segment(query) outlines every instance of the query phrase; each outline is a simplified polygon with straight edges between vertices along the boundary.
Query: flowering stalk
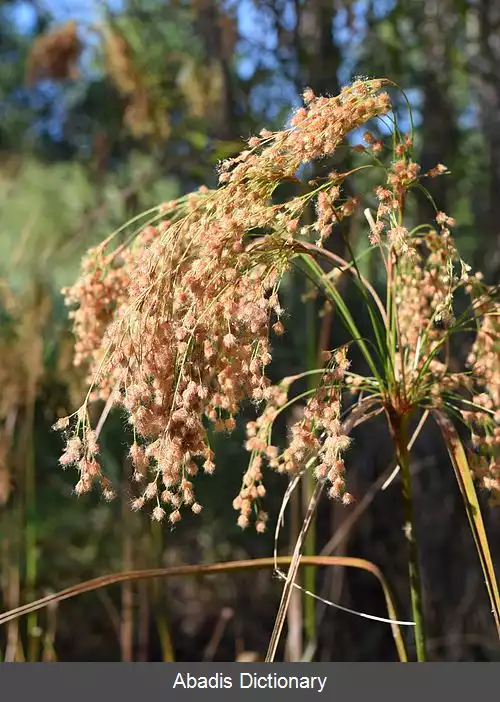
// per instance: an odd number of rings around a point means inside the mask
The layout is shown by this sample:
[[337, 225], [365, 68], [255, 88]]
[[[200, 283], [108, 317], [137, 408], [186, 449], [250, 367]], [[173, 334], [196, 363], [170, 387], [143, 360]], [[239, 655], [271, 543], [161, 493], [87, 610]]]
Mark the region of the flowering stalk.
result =
[[401, 473], [402, 491], [405, 524], [404, 531], [408, 552], [408, 568], [413, 618], [415, 623], [415, 638], [417, 658], [418, 662], [426, 662], [426, 650], [421, 578], [418, 557], [417, 541], [415, 533], [415, 526], [409, 451], [408, 450], [408, 434], [409, 414], [402, 417], [389, 417], [389, 424]]
[[[288, 556], [281, 556], [276, 559], [267, 558], [196, 565], [184, 565], [162, 568], [114, 573], [92, 579], [67, 588], [57, 593], [53, 593], [35, 601], [0, 614], [0, 626], [60, 601], [113, 584], [137, 580], [227, 573], [231, 573], [272, 568], [277, 565], [282, 566], [290, 565], [292, 558]], [[408, 622], [399, 622], [393, 595], [385, 577], [378, 567], [372, 562], [359, 558], [323, 556], [304, 556], [300, 564], [306, 567], [311, 565], [328, 567], [334, 566], [355, 568], [369, 572], [375, 576], [381, 585], [386, 605], [388, 617], [400, 662], [407, 662], [407, 654], [402, 635], [400, 626]]]
[[[274, 133], [263, 129], [240, 155], [220, 165], [218, 189], [203, 189], [145, 214], [153, 217], [125, 243], [112, 250], [112, 238], [87, 254], [79, 281], [65, 293], [72, 310], [76, 340], [75, 362], [89, 371], [89, 392], [80, 410], [57, 424], [69, 434], [61, 465], [76, 466], [80, 476], [74, 491], [82, 495], [99, 483], [106, 499], [115, 493], [99, 462], [99, 435], [90, 424], [89, 404], [102, 399], [126, 412], [134, 437], [130, 452], [138, 493], [132, 504], [134, 510], [148, 506], [153, 519], [177, 523], [186, 507], [196, 514], [203, 509], [194, 491], [198, 472], [214, 473], [213, 432], [233, 432], [242, 403], [252, 401], [259, 415], [246, 426], [249, 461], [233, 504], [239, 526], [266, 530], [269, 518], [264, 506], [266, 468], [324, 486], [329, 497], [348, 505], [354, 498], [347, 486], [345, 459], [351, 440], [341, 419], [366, 397], [385, 413], [402, 474], [410, 579], [418, 659], [425, 660], [425, 643], [407, 441], [407, 421], [416, 410], [460, 420], [470, 429], [470, 467], [478, 484], [498, 498], [500, 489], [500, 305], [498, 288], [490, 286], [461, 259], [451, 233], [455, 220], [436, 208], [434, 223], [412, 223], [408, 200], [413, 193], [426, 194], [425, 182], [448, 172], [442, 163], [424, 173], [413, 158], [413, 133], [401, 134], [388, 92], [389, 80], [358, 80], [331, 99], [304, 92], [304, 107], [296, 111], [288, 129]], [[341, 348], [325, 349], [319, 367], [272, 385], [268, 376], [274, 340], [286, 332], [279, 288], [292, 269], [300, 271], [334, 310], [350, 339]], [[324, 244], [345, 217], [358, 216], [361, 208], [369, 224], [367, 255], [378, 256], [385, 279], [385, 296], [362, 273], [348, 242], [350, 261], [330, 252]], [[475, 539], [494, 611], [500, 614], [500, 600], [486, 538]], [[345, 180], [360, 176], [369, 167], [383, 177], [376, 189], [353, 198], [345, 196]], [[350, 146], [361, 164], [343, 173], [320, 168], [341, 144]], [[356, 288], [371, 331], [366, 334], [339, 287], [342, 276]], [[450, 351], [457, 335], [475, 332], [467, 366], [454, 368]], [[286, 445], [275, 435], [275, 419], [296, 404], [299, 410]], [[366, 125], [393, 129], [390, 143], [366, 129], [362, 142], [352, 145], [352, 134]], [[284, 183], [300, 185], [299, 194], [276, 203], [276, 189]], [[301, 395], [291, 394], [295, 381], [308, 374], [318, 379]], [[348, 357], [353, 346], [361, 353], [363, 365], [353, 370]], [[470, 305], [456, 317], [456, 296], [469, 297]], [[310, 163], [317, 163], [317, 177], [304, 183], [304, 176]], [[484, 534], [478, 514], [471, 523], [477, 534]], [[283, 615], [273, 635], [275, 650]], [[443, 435], [450, 449], [450, 433]]]

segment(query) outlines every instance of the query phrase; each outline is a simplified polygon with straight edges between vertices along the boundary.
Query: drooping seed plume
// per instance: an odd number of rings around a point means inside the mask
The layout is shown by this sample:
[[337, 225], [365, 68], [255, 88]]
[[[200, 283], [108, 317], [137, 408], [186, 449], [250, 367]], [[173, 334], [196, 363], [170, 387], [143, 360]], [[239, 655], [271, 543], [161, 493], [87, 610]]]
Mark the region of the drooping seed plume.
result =
[[[198, 515], [202, 508], [196, 493], [196, 474], [213, 474], [217, 462], [209, 440], [213, 432], [233, 432], [243, 403], [265, 408], [255, 422], [248, 423], [246, 448], [252, 454], [233, 505], [243, 528], [253, 521], [258, 531], [266, 529], [264, 469], [295, 474], [309, 467], [328, 487], [329, 496], [347, 503], [353, 499], [346, 487], [344, 453], [351, 442], [342, 427], [343, 387], [374, 396], [387, 411], [405, 414], [418, 407], [447, 407], [455, 401], [472, 424], [483, 428], [473, 434], [483, 447], [498, 449], [498, 428], [484, 430], [500, 417], [497, 309], [493, 294], [460, 258], [451, 233], [454, 219], [437, 210], [434, 223], [413, 228], [406, 218], [406, 201], [414, 186], [447, 172], [442, 163], [424, 174], [412, 157], [413, 138], [399, 135], [389, 160], [385, 140], [364, 129], [364, 143], [352, 146], [346, 139], [355, 131], [391, 114], [391, 102], [381, 80], [358, 80], [334, 97], [316, 97], [310, 89], [304, 92], [304, 106], [296, 111], [288, 128], [274, 133], [263, 129], [238, 156], [219, 164], [219, 188], [201, 190], [159, 207], [155, 218], [129, 241], [114, 247], [111, 240], [88, 252], [78, 281], [64, 293], [74, 322], [75, 363], [88, 371], [89, 394], [76, 414], [59, 425], [69, 433], [61, 464], [78, 468], [77, 494], [84, 494], [97, 482], [108, 499], [114, 491], [99, 462], [99, 438], [90, 423], [89, 403], [101, 400], [124, 411], [133, 436], [129, 452], [136, 494], [132, 508], [149, 507], [153, 520], [178, 522], [185, 508]], [[370, 377], [350, 372], [346, 346], [331, 352], [320, 381], [302, 405], [301, 418], [290, 426], [289, 444], [282, 448], [273, 442], [273, 422], [289, 402], [287, 382], [272, 386], [268, 376], [274, 340], [285, 333], [286, 319], [279, 287], [296, 260], [309, 261], [311, 274], [319, 275], [319, 288], [332, 305], [339, 304], [336, 285], [342, 275], [354, 275], [375, 308], [387, 342], [380, 353], [388, 356], [384, 375], [375, 362]], [[378, 205], [374, 217], [370, 215], [367, 241], [379, 252], [389, 282], [384, 303], [353, 264], [328, 254], [327, 242], [344, 218], [356, 216], [368, 197]], [[455, 318], [455, 296], [461, 289], [474, 297], [472, 317], [480, 323], [470, 359], [473, 371], [450, 369], [446, 350], [450, 334], [463, 323]], [[342, 144], [347, 145], [381, 171], [381, 179], [374, 193], [346, 195], [343, 183], [356, 169], [344, 173], [322, 168]], [[499, 490], [498, 458], [476, 468], [484, 486]], [[310, 262], [322, 254], [335, 266], [332, 276]], [[283, 182], [296, 188], [289, 198], [275, 197]], [[306, 182], [302, 176], [313, 163], [315, 178]]]

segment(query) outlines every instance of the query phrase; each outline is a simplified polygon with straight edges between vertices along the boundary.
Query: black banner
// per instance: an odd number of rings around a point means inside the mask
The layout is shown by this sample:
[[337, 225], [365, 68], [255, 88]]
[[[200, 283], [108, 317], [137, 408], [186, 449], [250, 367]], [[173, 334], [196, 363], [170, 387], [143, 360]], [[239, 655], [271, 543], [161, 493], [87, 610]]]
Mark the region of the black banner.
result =
[[500, 671], [500, 664], [447, 663], [443, 664], [336, 664], [247, 664], [105, 663], [29, 663], [21, 664], [0, 664], [0, 699], [6, 701], [94, 702], [116, 700], [123, 702], [158, 702], [162, 700], [205, 700], [209, 702], [226, 699], [260, 700], [338, 700], [352, 702], [381, 699], [385, 701], [425, 702], [446, 696], [457, 702], [469, 702], [479, 694], [496, 696]]

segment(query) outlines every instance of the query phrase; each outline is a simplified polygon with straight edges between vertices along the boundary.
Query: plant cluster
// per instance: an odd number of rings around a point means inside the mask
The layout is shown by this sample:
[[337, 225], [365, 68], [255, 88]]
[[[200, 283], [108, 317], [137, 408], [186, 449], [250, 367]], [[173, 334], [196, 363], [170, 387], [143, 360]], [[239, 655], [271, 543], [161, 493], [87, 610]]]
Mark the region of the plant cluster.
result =
[[[135, 510], [150, 504], [153, 519], [179, 521], [183, 506], [197, 513], [202, 509], [195, 493], [195, 477], [200, 470], [212, 474], [216, 460], [210, 444], [211, 431], [232, 432], [243, 403], [249, 400], [262, 410], [257, 420], [248, 423], [246, 447], [252, 454], [234, 505], [242, 528], [254, 518], [257, 531], [264, 531], [268, 517], [263, 507], [265, 466], [294, 476], [310, 469], [332, 498], [351, 502], [345, 479], [344, 454], [350, 443], [344, 419], [368, 399], [365, 420], [376, 411], [385, 413], [402, 474], [413, 606], [417, 627], [417, 649], [421, 661], [425, 655], [419, 618], [421, 609], [409, 470], [408, 431], [410, 418], [418, 411], [434, 415], [453, 454], [459, 440], [450, 422], [458, 420], [471, 430], [471, 460], [460, 478], [465, 486], [471, 471], [482, 486], [500, 495], [500, 330], [497, 288], [488, 284], [460, 258], [452, 234], [454, 220], [436, 207], [434, 222], [411, 224], [407, 197], [414, 191], [430, 197], [424, 182], [448, 172], [442, 163], [424, 173], [413, 157], [413, 130], [402, 134], [388, 92], [390, 81], [362, 79], [344, 88], [337, 97], [316, 97], [309, 88], [304, 94], [304, 106], [296, 111], [287, 129], [252, 136], [243, 152], [219, 165], [219, 187], [212, 191], [204, 189], [157, 208], [146, 226], [139, 227], [130, 240], [109, 251], [113, 236], [87, 255], [79, 281], [64, 293], [72, 311], [76, 341], [75, 364], [89, 366], [89, 393], [80, 410], [57, 425], [70, 432], [61, 463], [78, 467], [77, 493], [82, 494], [99, 481], [107, 498], [114, 493], [100, 467], [98, 435], [89, 422], [89, 402], [100, 399], [125, 411], [135, 437], [129, 451], [139, 492], [133, 503]], [[303, 272], [334, 309], [351, 336], [348, 345], [324, 353], [324, 366], [272, 386], [266, 371], [272, 360], [272, 336], [285, 333], [279, 286], [292, 267]], [[328, 242], [342, 220], [363, 213], [367, 224], [366, 253], [379, 256], [385, 272], [386, 290], [382, 294], [363, 276], [347, 239], [345, 259], [330, 250]], [[364, 301], [372, 326], [372, 338], [363, 338], [338, 285], [343, 275], [352, 279]], [[298, 400], [306, 400], [299, 418], [291, 427], [289, 445], [281, 448], [272, 441], [275, 418]], [[373, 192], [347, 197], [345, 181], [370, 167], [382, 176]], [[329, 168], [329, 158], [347, 144], [362, 164], [343, 172]], [[455, 338], [460, 332], [471, 346], [467, 366], [457, 368], [452, 352]], [[317, 374], [318, 382], [306, 392], [289, 400], [290, 387], [296, 379]], [[367, 371], [353, 372], [348, 361], [349, 348], [355, 344], [361, 352]], [[358, 399], [345, 405], [345, 390]], [[283, 199], [283, 184], [293, 193]], [[498, 610], [498, 595], [489, 592]]]
[[[77, 417], [76, 427], [60, 462], [79, 466], [78, 494], [87, 491], [97, 478], [110, 496], [111, 488], [98, 467], [98, 442], [88, 422], [88, 401], [108, 398], [126, 410], [135, 438], [130, 451], [137, 482], [146, 484], [134, 507], [152, 502], [154, 518], [162, 519], [168, 506], [171, 521], [178, 521], [182, 504], [199, 511], [192, 480], [200, 468], [211, 474], [215, 468], [207, 421], [218, 431], [232, 431], [243, 400], [270, 403], [258, 422], [249, 424], [247, 446], [254, 454], [236, 502], [242, 527], [247, 525], [251, 500], [264, 494], [261, 469], [263, 457], [273, 469], [295, 472], [313, 455], [317, 455], [316, 475], [331, 481], [331, 495], [350, 500], [344, 486], [341, 453], [349, 443], [340, 431], [341, 379], [346, 379], [352, 391], [376, 395], [390, 417], [402, 417], [417, 407], [450, 409], [474, 427], [477, 473], [486, 487], [498, 489], [498, 427], [500, 392], [498, 342], [498, 303], [493, 290], [460, 259], [450, 231], [454, 219], [437, 210], [434, 226], [422, 224], [409, 230], [405, 224], [405, 206], [409, 190], [422, 189], [423, 180], [447, 172], [442, 163], [423, 175], [411, 156], [413, 141], [394, 125], [392, 160], [387, 166], [381, 160], [386, 144], [367, 130], [354, 150], [366, 153], [368, 164], [385, 172], [385, 182], [374, 190], [378, 205], [375, 216], [369, 215], [369, 244], [380, 253], [388, 278], [385, 304], [360, 274], [355, 260], [348, 262], [332, 255], [324, 245], [336, 224], [360, 209], [361, 198], [343, 198], [343, 183], [353, 172], [330, 172], [307, 183], [305, 192], [276, 204], [272, 197], [281, 183], [300, 180], [301, 169], [330, 157], [351, 133], [372, 119], [390, 115], [390, 98], [381, 81], [357, 81], [333, 98], [315, 97], [309, 89], [304, 94], [305, 106], [295, 112], [289, 129], [272, 133], [264, 129], [239, 156], [220, 164], [220, 188], [200, 191], [160, 207], [149, 224], [110, 254], [108, 240], [86, 255], [80, 279], [65, 294], [73, 315], [76, 340], [75, 365], [88, 364], [91, 390]], [[299, 259], [320, 289], [339, 310], [373, 373], [362, 377], [349, 372], [345, 349], [334, 352], [337, 362], [322, 370], [323, 381], [307, 402], [304, 417], [293, 427], [291, 444], [282, 452], [270, 443], [275, 401], [287, 402], [282, 386], [272, 387], [265, 373], [271, 360], [270, 335], [284, 333], [279, 293], [281, 279]], [[355, 322], [338, 297], [335, 284], [341, 274], [352, 274], [368, 303], [374, 327], [375, 351], [357, 333]], [[449, 342], [455, 332], [470, 330], [472, 324], [478, 329], [469, 359], [470, 369], [450, 371]], [[457, 320], [454, 315], [454, 300], [460, 287], [471, 296], [471, 306]], [[324, 272], [315, 261], [322, 257], [334, 264], [333, 275]], [[305, 213], [313, 207], [316, 217], [307, 224]]]

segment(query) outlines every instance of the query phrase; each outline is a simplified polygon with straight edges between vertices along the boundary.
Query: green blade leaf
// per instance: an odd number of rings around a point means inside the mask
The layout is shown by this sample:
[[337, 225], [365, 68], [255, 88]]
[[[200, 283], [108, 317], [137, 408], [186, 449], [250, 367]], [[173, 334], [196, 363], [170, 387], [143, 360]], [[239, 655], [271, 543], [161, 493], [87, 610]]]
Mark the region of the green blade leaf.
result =
[[463, 445], [451, 421], [441, 412], [433, 409], [433, 415], [443, 435], [450, 457], [464, 502], [467, 515], [480, 560], [499, 638], [500, 638], [500, 596], [489, 545], [471, 472]]

